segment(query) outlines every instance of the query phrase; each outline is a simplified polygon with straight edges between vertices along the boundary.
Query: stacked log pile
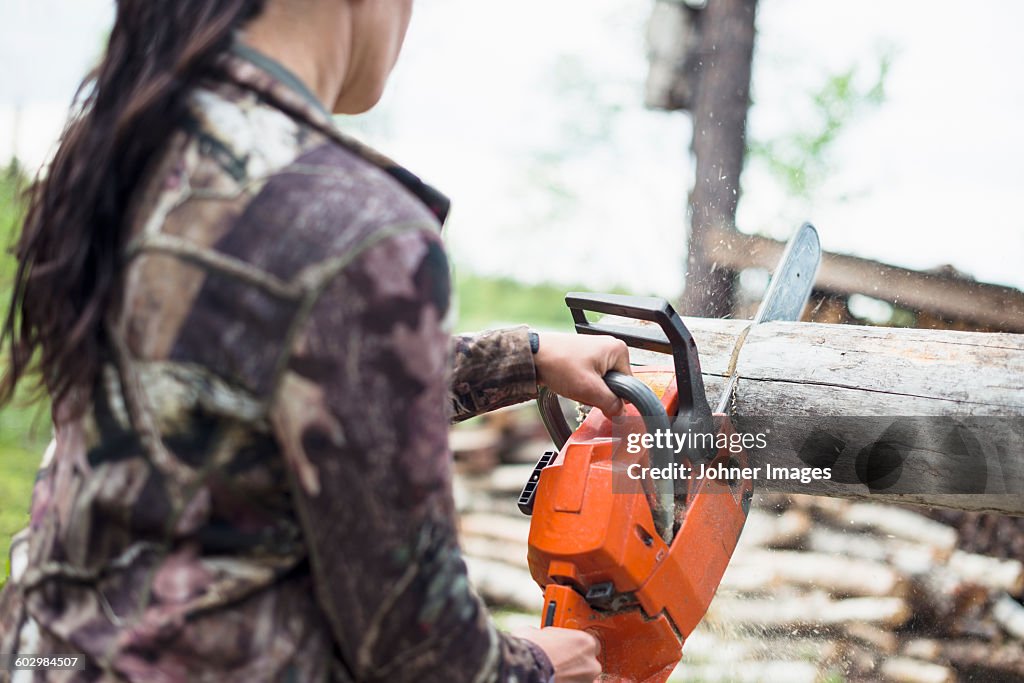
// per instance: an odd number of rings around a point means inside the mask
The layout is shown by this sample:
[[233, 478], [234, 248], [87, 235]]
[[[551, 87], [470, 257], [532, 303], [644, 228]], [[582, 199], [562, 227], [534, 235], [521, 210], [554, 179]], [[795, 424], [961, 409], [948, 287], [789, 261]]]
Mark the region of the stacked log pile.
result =
[[[808, 681], [889, 681], [920, 683], [1024, 681], [1024, 565], [1019, 559], [991, 557], [959, 549], [957, 530], [918, 511], [877, 503], [797, 495], [767, 494], [757, 498], [737, 550], [708, 615], [684, 647], [684, 660], [671, 681]], [[503, 626], [538, 623], [542, 597], [527, 568], [525, 554], [530, 521], [516, 508], [516, 499], [538, 456], [550, 446], [528, 408], [500, 412], [491, 422], [459, 430], [452, 436], [457, 465], [456, 501], [460, 511], [462, 541], [470, 573], [479, 593], [500, 613]]]

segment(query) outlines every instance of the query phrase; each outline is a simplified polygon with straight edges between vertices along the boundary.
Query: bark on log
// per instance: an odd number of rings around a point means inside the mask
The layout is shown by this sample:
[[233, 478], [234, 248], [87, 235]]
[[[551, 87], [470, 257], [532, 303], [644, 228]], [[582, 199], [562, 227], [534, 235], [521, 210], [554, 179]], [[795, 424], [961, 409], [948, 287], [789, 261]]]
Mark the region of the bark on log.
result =
[[[903, 441], [898, 485], [887, 489], [862, 483], [850, 472], [843, 472], [843, 479], [786, 482], [786, 491], [1024, 515], [1024, 335], [775, 322], [750, 328], [738, 354], [735, 370], [739, 376], [733, 402], [736, 425], [744, 432], [770, 418], [779, 427], [766, 448], [750, 453], [755, 463], [786, 467], [807, 466], [799, 453], [816, 430], [847, 446], [839, 460], [847, 468], [862, 444], [879, 443], [878, 426], [910, 415], [955, 418], [917, 423]], [[706, 388], [712, 405], [716, 404], [737, 342], [749, 321], [688, 318], [683, 319], [697, 341]], [[632, 350], [633, 362], [671, 366], [669, 356]], [[859, 421], [847, 419], [862, 416], [879, 418], [863, 424], [864, 433], [857, 433]], [[956, 424], [967, 425], [967, 431], [952, 432]], [[974, 436], [979, 423], [986, 431], [979, 437]], [[629, 324], [607, 317], [606, 323]]]

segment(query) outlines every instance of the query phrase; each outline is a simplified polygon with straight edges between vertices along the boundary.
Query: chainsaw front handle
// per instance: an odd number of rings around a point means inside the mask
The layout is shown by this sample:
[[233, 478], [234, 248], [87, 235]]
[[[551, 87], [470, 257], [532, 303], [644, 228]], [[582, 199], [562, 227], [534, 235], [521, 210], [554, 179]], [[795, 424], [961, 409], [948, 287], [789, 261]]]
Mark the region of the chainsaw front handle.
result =
[[[610, 371], [603, 378], [609, 389], [619, 398], [632, 404], [638, 411], [648, 432], [652, 434], [667, 433], [671, 428], [671, 421], [658, 396], [640, 379], [615, 371]], [[656, 530], [667, 544], [671, 544], [674, 522], [675, 498], [674, 484], [671, 479], [655, 479], [655, 502], [651, 510]], [[573, 431], [566, 421], [556, 394], [542, 387], [538, 397], [538, 405], [542, 419], [552, 439], [561, 451]], [[674, 454], [669, 447], [649, 449], [650, 466], [656, 468], [669, 468], [674, 460]]]

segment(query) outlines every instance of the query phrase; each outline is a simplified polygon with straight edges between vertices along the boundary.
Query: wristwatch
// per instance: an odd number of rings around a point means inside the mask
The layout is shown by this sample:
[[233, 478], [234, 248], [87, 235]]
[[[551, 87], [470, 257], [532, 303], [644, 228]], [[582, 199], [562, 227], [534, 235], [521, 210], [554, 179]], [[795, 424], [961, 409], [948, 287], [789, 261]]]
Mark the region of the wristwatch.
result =
[[528, 338], [531, 351], [535, 355], [539, 350], [540, 343], [539, 334], [532, 329], [528, 331]]

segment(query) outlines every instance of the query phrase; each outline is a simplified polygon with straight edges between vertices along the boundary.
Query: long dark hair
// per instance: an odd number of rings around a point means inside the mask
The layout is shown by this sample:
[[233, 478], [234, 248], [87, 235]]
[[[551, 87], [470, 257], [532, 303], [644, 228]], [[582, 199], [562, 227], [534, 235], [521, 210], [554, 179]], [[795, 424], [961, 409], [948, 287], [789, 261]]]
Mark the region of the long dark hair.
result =
[[116, 18], [103, 61], [85, 80], [79, 92], [80, 105], [70, 119], [48, 172], [29, 189], [27, 218], [15, 249], [18, 262], [9, 308], [0, 336], [0, 347], [8, 346], [7, 370], [0, 384], [0, 406], [10, 401], [20, 379], [38, 369], [37, 389], [47, 389], [56, 405], [69, 398], [72, 413], [83, 409], [77, 390], [91, 388], [105, 355], [105, 318], [111, 306], [117, 304], [122, 249], [129, 205], [141, 178], [185, 114], [188, 92], [212, 69], [218, 56], [230, 46], [234, 32], [262, 11], [265, 0], [118, 0]]

